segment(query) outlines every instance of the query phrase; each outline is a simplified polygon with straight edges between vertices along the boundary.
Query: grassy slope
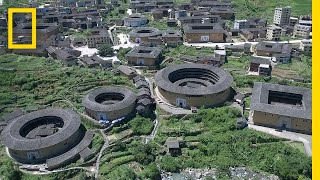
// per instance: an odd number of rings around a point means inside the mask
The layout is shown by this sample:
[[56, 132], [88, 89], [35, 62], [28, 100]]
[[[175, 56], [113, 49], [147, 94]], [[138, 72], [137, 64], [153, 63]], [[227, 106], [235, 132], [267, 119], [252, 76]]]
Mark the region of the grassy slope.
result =
[[[255, 170], [260, 171], [260, 170], [278, 175], [283, 179], [295, 179], [302, 175], [310, 178], [311, 174], [311, 160], [301, 151], [301, 147], [294, 147], [290, 145], [284, 140], [262, 133], [247, 128], [242, 130], [235, 130], [235, 118], [240, 115], [237, 110], [230, 108], [225, 107], [213, 109], [200, 110], [198, 114], [194, 114], [183, 120], [175, 118], [163, 119], [155, 139], [156, 143], [163, 144], [168, 137], [183, 137], [186, 142], [186, 146], [182, 148], [182, 155], [174, 158], [174, 162], [170, 162], [182, 169], [189, 167], [199, 168], [208, 167], [215, 167], [221, 170], [227, 167], [246, 166]], [[167, 162], [162, 161], [163, 156], [158, 157], [161, 168]]]
[[[302, 15], [306, 15], [311, 14], [311, 8], [312, 0], [233, 0], [236, 12], [237, 12], [236, 17], [236, 19], [242, 19], [250, 17], [256, 17], [267, 18], [268, 20], [272, 20], [275, 7], [290, 6], [292, 7], [292, 11], [293, 11], [292, 15], [297, 16]], [[192, 2], [189, 0], [176, 0], [174, 1], [178, 4]]]
[[306, 15], [311, 14], [311, 8], [312, 0], [267, 0], [269, 1], [261, 0], [234, 0], [235, 9], [237, 13], [236, 16], [237, 19], [241, 19], [251, 17], [258, 17], [267, 18], [268, 20], [272, 20], [274, 12], [274, 8], [276, 7], [291, 6], [292, 8], [292, 15], [297, 16], [302, 15]]
[[[91, 89], [100, 86], [115, 84], [132, 86], [132, 83], [126, 78], [122, 76], [114, 76], [110, 70], [92, 69], [76, 66], [66, 67], [56, 62], [49, 62], [44, 58], [21, 56], [10, 54], [0, 56], [0, 67], [5, 68], [15, 68], [17, 72], [8, 72], [0, 71], [0, 110], [3, 106], [5, 109], [0, 111], [0, 115], [6, 112], [10, 112], [13, 108], [18, 107], [26, 108], [32, 106], [42, 106], [53, 103], [53, 101], [61, 99], [70, 101], [74, 105], [76, 109], [81, 111], [83, 109], [81, 102], [84, 94]], [[59, 107], [64, 106], [70, 107], [70, 104], [66, 103], [62, 104], [58, 103]]]

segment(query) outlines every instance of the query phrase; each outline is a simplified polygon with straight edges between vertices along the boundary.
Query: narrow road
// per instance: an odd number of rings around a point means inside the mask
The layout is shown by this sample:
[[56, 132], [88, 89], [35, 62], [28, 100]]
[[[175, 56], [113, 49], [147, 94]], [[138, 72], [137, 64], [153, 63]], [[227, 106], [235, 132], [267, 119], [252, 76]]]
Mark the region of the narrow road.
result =
[[108, 139], [105, 133], [105, 131], [113, 127], [113, 125], [109, 126], [108, 128], [104, 129], [99, 129], [104, 139], [104, 144], [101, 149], [99, 153], [98, 157], [96, 161], [95, 172], [95, 179], [98, 179], [99, 174], [100, 160], [102, 156], [103, 152], [107, 147], [108, 149], [109, 144]]
[[272, 128], [265, 127], [261, 126], [254, 125], [252, 124], [248, 124], [248, 127], [255, 130], [276, 136], [282, 138], [288, 139], [294, 141], [302, 142], [304, 144], [304, 148], [307, 155], [311, 157], [312, 155], [312, 148], [311, 135], [302, 134], [283, 130], [284, 131], [277, 131], [276, 129]]

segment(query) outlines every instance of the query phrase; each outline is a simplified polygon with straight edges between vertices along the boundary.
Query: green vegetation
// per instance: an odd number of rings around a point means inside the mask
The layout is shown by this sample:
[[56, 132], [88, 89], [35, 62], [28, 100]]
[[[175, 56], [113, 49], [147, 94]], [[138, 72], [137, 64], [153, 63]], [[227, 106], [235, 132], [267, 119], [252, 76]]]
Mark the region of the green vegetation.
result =
[[295, 16], [303, 15], [307, 15], [311, 14], [312, 10], [312, 0], [287, 0], [283, 1], [271, 0], [266, 1], [262, 0], [249, 1], [247, 0], [233, 0], [236, 13], [236, 19], [245, 19], [251, 17], [260, 17], [267, 18], [268, 22], [273, 22], [273, 18], [274, 10], [275, 7], [280, 7], [291, 6], [292, 8], [292, 15]]
[[104, 141], [102, 135], [98, 133], [95, 133], [95, 134], [92, 141], [92, 151], [96, 154], [99, 152], [102, 147], [104, 143]]
[[98, 54], [103, 57], [109, 56], [113, 55], [113, 47], [109, 44], [105, 44], [98, 47]]
[[105, 176], [106, 179], [113, 180], [125, 180], [136, 179], [137, 175], [136, 174], [131, 168], [126, 165], [121, 165], [123, 166], [116, 167], [115, 169]]
[[275, 67], [278, 68], [282, 70], [289, 70], [294, 71], [300, 76], [304, 78], [307, 82], [311, 82], [312, 74], [312, 61], [311, 57], [306, 56], [302, 56], [301, 60], [295, 59], [292, 60], [291, 63], [285, 64], [280, 64]]
[[156, 164], [154, 163], [149, 163], [151, 164], [147, 165], [141, 174], [141, 175], [143, 178], [144, 179], [156, 180], [160, 180], [161, 178], [161, 174]]
[[[101, 15], [103, 16], [103, 21], [109, 23], [115, 20], [115, 19], [122, 18], [127, 15], [126, 11], [129, 7], [129, 0], [122, 0], [118, 2], [121, 5], [115, 7], [109, 12], [105, 15]], [[125, 10], [123, 14], [122, 11], [124, 10]]]
[[66, 67], [52, 60], [43, 58], [35, 57], [21, 56], [13, 54], [6, 54], [1, 56], [0, 57], [0, 67], [5, 68], [13, 68], [13, 71], [0, 71], [0, 115], [11, 111], [17, 107], [25, 108], [36, 105], [40, 107], [49, 105], [58, 100], [63, 100], [75, 110], [79, 112], [83, 112], [82, 99], [84, 94], [93, 88], [99, 86], [112, 85], [122, 85], [133, 86], [131, 82], [126, 77], [120, 76], [116, 76], [110, 71], [106, 71], [102, 69], [93, 69], [76, 66]]
[[149, 119], [139, 116], [137, 116], [137, 117], [130, 121], [129, 124], [130, 129], [132, 129], [133, 133], [136, 135], [147, 135], [151, 133], [153, 129], [154, 126], [152, 121]]
[[156, 162], [163, 168], [174, 172], [188, 167], [199, 168], [209, 167], [210, 168], [218, 168], [221, 174], [229, 175], [229, 167], [245, 166], [257, 171], [262, 171], [278, 175], [282, 179], [296, 179], [299, 177], [311, 178], [311, 159], [302, 153], [297, 149], [287, 144], [284, 139], [281, 139], [262, 133], [250, 129], [236, 130], [235, 126], [236, 118], [240, 116], [240, 111], [233, 108], [224, 107], [215, 109], [201, 110], [199, 112], [181, 120], [173, 118], [162, 120], [160, 128], [155, 140], [162, 145], [167, 137], [183, 137], [186, 142], [184, 147], [182, 147], [182, 155], [177, 157], [171, 157], [167, 156], [159, 157]]
[[117, 58], [122, 62], [120, 63], [127, 63], [127, 60], [125, 55], [132, 49], [130, 48], [120, 48], [117, 54]]
[[180, 64], [184, 63], [184, 62], [180, 60], [180, 56], [185, 55], [189, 56], [208, 55], [213, 55], [215, 49], [211, 48], [204, 47], [200, 48], [192, 47], [181, 45], [179, 47], [173, 48], [169, 47], [165, 48], [164, 53], [163, 51], [163, 56], [166, 57], [165, 61], [159, 66], [162, 68], [163, 68], [178, 64]]
[[149, 22], [147, 26], [152, 27], [154, 27], [160, 30], [175, 29], [177, 30], [181, 28], [179, 26], [171, 27], [167, 26], [167, 22], [168, 18], [165, 17], [161, 19], [158, 19], [154, 20], [152, 16], [148, 14], [146, 14], [149, 20]]

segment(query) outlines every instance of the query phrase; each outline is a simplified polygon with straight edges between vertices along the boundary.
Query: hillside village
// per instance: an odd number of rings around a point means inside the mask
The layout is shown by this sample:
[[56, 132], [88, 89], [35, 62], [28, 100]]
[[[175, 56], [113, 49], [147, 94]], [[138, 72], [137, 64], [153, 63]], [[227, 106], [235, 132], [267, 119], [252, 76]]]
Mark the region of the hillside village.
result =
[[[0, 178], [11, 179], [200, 179], [311, 179], [312, 135], [311, 77], [312, 59], [312, 26], [311, 3], [283, 1], [269, 5], [237, 0], [81, 0], [20, 0], [12, 1], [4, 0], [1, 6], [0, 31], [0, 128], [1, 132], [0, 161]], [[36, 10], [36, 27], [32, 27], [32, 13], [15, 13], [12, 8], [30, 8]], [[36, 48], [10, 48], [10, 40], [14, 46], [33, 44], [32, 28], [36, 28]], [[13, 27], [7, 26], [11, 18]], [[11, 27], [12, 35], [7, 34]]]

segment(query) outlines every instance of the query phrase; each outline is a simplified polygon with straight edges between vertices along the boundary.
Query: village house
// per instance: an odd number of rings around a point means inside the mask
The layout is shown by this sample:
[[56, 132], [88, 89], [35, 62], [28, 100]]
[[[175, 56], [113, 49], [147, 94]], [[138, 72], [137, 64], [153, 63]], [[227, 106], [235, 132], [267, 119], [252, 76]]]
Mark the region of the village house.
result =
[[148, 20], [146, 16], [139, 14], [133, 14], [128, 17], [124, 18], [124, 26], [131, 27], [137, 27], [146, 25], [148, 22]]
[[167, 152], [173, 156], [180, 155], [181, 153], [180, 141], [176, 138], [170, 137], [172, 138], [168, 138], [165, 143], [165, 147], [167, 148]]
[[85, 66], [90, 67], [95, 67], [108, 68], [112, 67], [112, 60], [104, 60], [98, 56], [97, 55], [91, 56], [89, 57], [88, 55], [84, 55], [84, 56], [79, 58], [80, 62]]
[[129, 65], [140, 66], [154, 66], [161, 62], [161, 57], [161, 49], [160, 49], [156, 47], [152, 47], [136, 46], [130, 51], [126, 54], [126, 56]]
[[277, 43], [262, 41], [264, 42], [259, 42], [256, 47], [255, 50], [256, 55], [260, 56], [264, 56], [273, 57], [274, 61], [277, 62], [282, 63], [286, 63], [290, 62], [291, 57], [291, 53], [292, 49], [288, 44], [281, 43]]
[[181, 44], [183, 43], [182, 36], [181, 32], [177, 30], [167, 30], [163, 32], [162, 36], [163, 40], [166, 44], [167, 46], [172, 47], [176, 47]]
[[112, 44], [112, 42], [108, 33], [106, 29], [101, 28], [91, 29], [91, 33], [87, 38], [87, 43], [89, 48], [96, 48], [103, 44]]
[[189, 43], [209, 42], [224, 42], [226, 41], [226, 37], [225, 30], [218, 24], [209, 23], [211, 24], [204, 24], [198, 23], [196, 24], [188, 24], [185, 26], [183, 28], [185, 35], [185, 41]]
[[[37, 23], [37, 41], [42, 41], [44, 42], [53, 35], [55, 35], [59, 33], [58, 25], [54, 23]], [[32, 31], [31, 23], [23, 23], [13, 29], [13, 39], [16, 40], [19, 38], [23, 37], [27, 38], [31, 38], [31, 29]]]
[[293, 35], [294, 37], [307, 38], [310, 36], [311, 28], [311, 27], [306, 25], [296, 24], [294, 27]]
[[270, 76], [271, 76], [272, 66], [271, 67], [271, 62], [267, 59], [260, 58], [254, 57], [250, 60], [249, 74], [253, 75]]
[[234, 27], [232, 28], [237, 29], [243, 29], [248, 27], [247, 20], [235, 20], [234, 23]]
[[219, 15], [222, 19], [229, 20], [233, 20], [235, 19], [234, 10], [231, 8], [211, 8], [209, 12], [210, 12], [211, 15]]
[[123, 65], [119, 65], [117, 69], [120, 73], [121, 74], [129, 78], [129, 79], [133, 79], [136, 75], [137, 77], [137, 73], [135, 69], [131, 67]]
[[274, 25], [270, 25], [267, 27], [267, 31], [266, 38], [269, 40], [278, 41], [280, 40], [282, 28], [278, 26]]
[[47, 48], [48, 54], [51, 57], [55, 59], [57, 59], [59, 60], [64, 64], [68, 66], [72, 65], [76, 65], [78, 59], [73, 55], [64, 50], [50, 46], [50, 47]]
[[305, 55], [312, 56], [312, 40], [310, 39], [303, 39], [305, 40], [301, 40], [300, 45], [300, 47], [299, 47]]
[[221, 66], [224, 62], [221, 61], [220, 58], [213, 56], [192, 56], [182, 55], [181, 57], [180, 55], [180, 60], [193, 63], [200, 64], [210, 64], [214, 66]]

